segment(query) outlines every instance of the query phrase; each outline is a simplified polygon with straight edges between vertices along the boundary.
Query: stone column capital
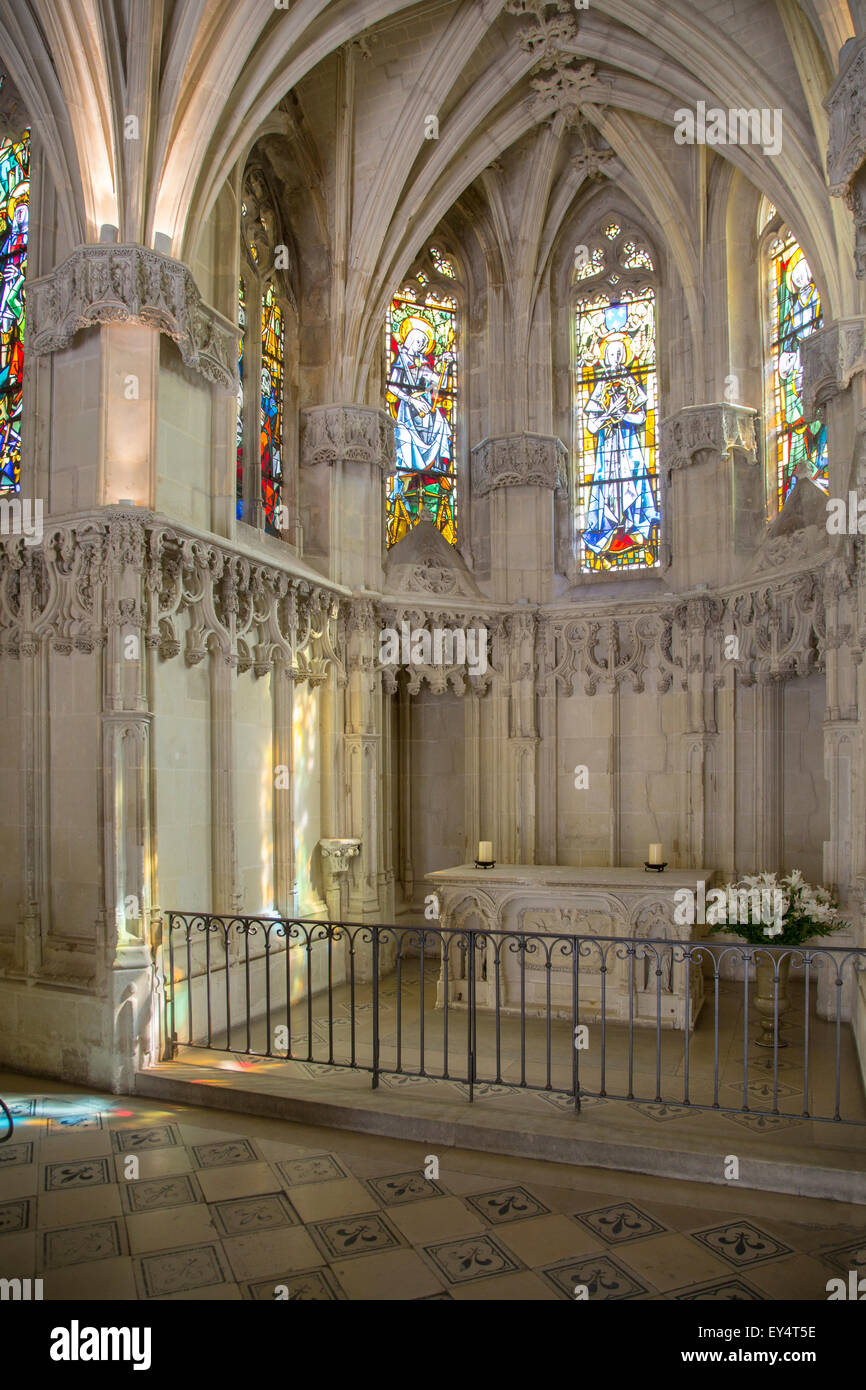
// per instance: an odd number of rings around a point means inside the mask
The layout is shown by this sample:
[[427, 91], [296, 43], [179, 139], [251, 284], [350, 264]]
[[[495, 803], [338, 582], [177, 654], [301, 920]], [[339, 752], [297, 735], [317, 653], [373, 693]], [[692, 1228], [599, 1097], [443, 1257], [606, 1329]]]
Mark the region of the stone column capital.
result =
[[866, 318], [860, 317], [838, 320], [808, 336], [801, 344], [801, 355], [803, 367], [803, 400], [807, 418], [813, 418], [822, 405], [848, 387], [855, 374], [866, 369]]
[[486, 438], [472, 449], [472, 479], [473, 491], [476, 496], [484, 496], [498, 488], [518, 486], [535, 486], [545, 488], [561, 494], [567, 490], [567, 449], [558, 437], [525, 432], [518, 434]]
[[708, 451], [723, 459], [729, 458], [734, 450], [740, 450], [752, 464], [757, 461], [756, 419], [758, 413], [754, 408], [728, 403], [712, 403], [686, 407], [661, 422], [661, 461], [666, 470], [674, 470], [690, 466], [700, 452]]
[[375, 464], [384, 472], [396, 467], [396, 446], [393, 421], [388, 412], [375, 407], [352, 404], [333, 404], [306, 408], [301, 413], [301, 464], [308, 467], [322, 463], [330, 465], [340, 462]]
[[91, 244], [79, 246], [51, 272], [27, 285], [28, 346], [38, 357], [64, 348], [80, 330], [98, 324], [133, 321], [155, 329], [174, 339], [186, 366], [201, 373], [207, 380], [227, 390], [237, 391], [238, 327], [203, 302], [190, 269], [178, 261], [141, 245]]

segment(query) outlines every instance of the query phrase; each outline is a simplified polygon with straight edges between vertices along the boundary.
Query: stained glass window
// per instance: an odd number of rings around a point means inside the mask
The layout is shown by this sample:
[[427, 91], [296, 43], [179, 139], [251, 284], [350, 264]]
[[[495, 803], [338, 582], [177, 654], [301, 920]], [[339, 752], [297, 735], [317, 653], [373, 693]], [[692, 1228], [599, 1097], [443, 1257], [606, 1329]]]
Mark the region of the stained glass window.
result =
[[261, 419], [261, 483], [266, 529], [277, 535], [274, 519], [275, 509], [279, 506], [282, 481], [284, 337], [283, 313], [272, 285], [267, 290], [263, 301], [262, 320]]
[[653, 270], [653, 262], [646, 250], [630, 240], [624, 243], [622, 250], [622, 262], [625, 267], [631, 269], [644, 269]]
[[436, 247], [430, 247], [430, 256], [437, 270], [444, 276], [451, 279], [455, 279], [455, 273], [454, 268], [450, 261], [446, 259]]
[[243, 516], [243, 479], [244, 457], [243, 419], [244, 401], [244, 363], [246, 320], [246, 301], [243, 277], [239, 277], [238, 315], [239, 340], [238, 355], [238, 391], [236, 437], [237, 474], [236, 479], [236, 514], [239, 521]]
[[827, 425], [818, 420], [805, 420], [802, 395], [803, 373], [800, 346], [804, 339], [823, 325], [820, 297], [810, 269], [800, 246], [791, 235], [776, 237], [770, 245], [768, 259], [769, 319], [769, 410], [770, 428], [775, 447], [778, 504], [781, 508], [795, 483], [798, 466], [803, 465], [812, 481], [824, 490], [828, 489]]
[[576, 277], [578, 280], [590, 278], [598, 273], [604, 268], [605, 262], [604, 252], [599, 248], [595, 248], [589, 257], [583, 264], [578, 266], [576, 273]]
[[6, 137], [0, 143], [0, 489], [18, 491], [20, 487], [21, 433], [23, 370], [23, 349], [25, 322], [25, 276], [28, 239], [30, 133], [26, 129], [19, 138]]
[[602, 293], [578, 302], [575, 325], [575, 415], [580, 563], [583, 572], [635, 570], [656, 567], [659, 562], [659, 513], [657, 462], [657, 412], [655, 293], [650, 287], [623, 289], [615, 300]]
[[395, 423], [397, 461], [396, 472], [387, 480], [387, 542], [390, 547], [408, 533], [426, 510], [448, 543], [456, 543], [454, 436], [457, 386], [456, 305], [453, 299], [430, 291], [421, 303], [413, 291], [407, 288], [393, 298], [387, 317], [385, 334], [387, 403]]
[[612, 222], [603, 227], [603, 232], [608, 240], [614, 240], [619, 234], [621, 230], [620, 223]]

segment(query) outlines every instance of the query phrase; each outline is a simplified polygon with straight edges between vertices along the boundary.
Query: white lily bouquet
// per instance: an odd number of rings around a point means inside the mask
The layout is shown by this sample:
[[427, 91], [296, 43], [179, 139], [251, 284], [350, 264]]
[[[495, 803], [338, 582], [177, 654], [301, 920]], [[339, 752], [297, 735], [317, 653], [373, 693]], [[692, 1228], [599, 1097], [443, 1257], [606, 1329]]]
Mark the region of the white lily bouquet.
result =
[[708, 893], [706, 919], [711, 933], [730, 930], [753, 944], [799, 945], [812, 938], [823, 937], [848, 927], [849, 923], [841, 916], [830, 892], [822, 886], [813, 886], [805, 880], [800, 870], [796, 869], [781, 878], [774, 874], [745, 875], [741, 881], [727, 884]]

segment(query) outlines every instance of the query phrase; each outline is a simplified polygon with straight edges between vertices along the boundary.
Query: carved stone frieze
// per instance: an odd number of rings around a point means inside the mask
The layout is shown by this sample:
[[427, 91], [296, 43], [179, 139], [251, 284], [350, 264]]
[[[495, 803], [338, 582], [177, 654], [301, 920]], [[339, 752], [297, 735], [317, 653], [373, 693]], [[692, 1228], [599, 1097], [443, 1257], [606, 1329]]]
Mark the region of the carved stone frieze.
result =
[[257, 676], [266, 674], [276, 660], [284, 662], [297, 680], [322, 684], [330, 664], [343, 667], [339, 649], [339, 598], [325, 587], [234, 552], [228, 546], [168, 527], [147, 511], [110, 508], [95, 516], [47, 528], [41, 547], [28, 547], [20, 540], [6, 542], [0, 549], [0, 653], [11, 656], [31, 655], [45, 641], [59, 654], [93, 651], [105, 645], [113, 628], [138, 629], [145, 644], [166, 661], [184, 654], [187, 665], [197, 665], [212, 651], [241, 672], [252, 668]]
[[184, 364], [227, 390], [237, 390], [237, 328], [203, 301], [188, 267], [142, 245], [81, 245], [50, 274], [28, 283], [28, 346], [37, 356], [63, 349], [81, 329], [99, 324], [133, 320], [157, 329], [176, 341]]
[[472, 479], [473, 491], [476, 496], [485, 496], [497, 488], [513, 486], [538, 486], [548, 488], [560, 494], [567, 490], [567, 449], [557, 437], [528, 433], [486, 438], [472, 450]]
[[698, 454], [705, 450], [722, 459], [728, 459], [734, 450], [741, 451], [749, 462], [755, 462], [757, 457], [756, 421], [757, 413], [754, 409], [727, 403], [718, 403], [684, 408], [662, 422], [661, 430], [662, 462], [666, 470], [674, 470], [690, 466]]
[[302, 411], [301, 426], [301, 464], [307, 466], [323, 463], [354, 462], [375, 464], [385, 472], [396, 465], [396, 448], [393, 422], [388, 412], [372, 407], [353, 405], [331, 405], [309, 408]]
[[826, 632], [823, 570], [815, 569], [724, 596], [703, 595], [681, 601], [668, 608], [587, 618], [567, 615], [543, 617], [539, 635], [539, 679], [542, 692], [557, 689], [570, 696], [577, 687], [590, 696], [625, 685], [640, 694], [652, 678], [656, 691], [665, 692], [676, 682], [684, 691], [694, 675], [719, 676], [733, 664], [743, 685], [766, 679], [785, 679], [823, 668]]
[[835, 395], [847, 388], [855, 374], [866, 370], [866, 320], [859, 317], [838, 321], [808, 336], [801, 345], [801, 357], [803, 368], [803, 401], [807, 418], [814, 418], [819, 408]]

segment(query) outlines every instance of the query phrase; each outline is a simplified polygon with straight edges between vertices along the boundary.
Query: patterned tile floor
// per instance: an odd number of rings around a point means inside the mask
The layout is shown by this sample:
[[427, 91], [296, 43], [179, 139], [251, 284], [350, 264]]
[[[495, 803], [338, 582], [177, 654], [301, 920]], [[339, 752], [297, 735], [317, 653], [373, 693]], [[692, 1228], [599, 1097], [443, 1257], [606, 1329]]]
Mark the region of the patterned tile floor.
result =
[[[45, 1300], [82, 1299], [510, 1300], [575, 1298], [575, 1286], [584, 1285], [590, 1299], [761, 1300], [794, 1299], [824, 1301], [827, 1280], [853, 1269], [866, 1276], [866, 1208], [489, 1155], [143, 1100], [93, 1095], [59, 1083], [0, 1074], [0, 1092], [16, 1114], [14, 1138], [0, 1147], [0, 1277], [42, 1277]], [[424, 1176], [431, 1155], [438, 1160], [438, 1176]]]

